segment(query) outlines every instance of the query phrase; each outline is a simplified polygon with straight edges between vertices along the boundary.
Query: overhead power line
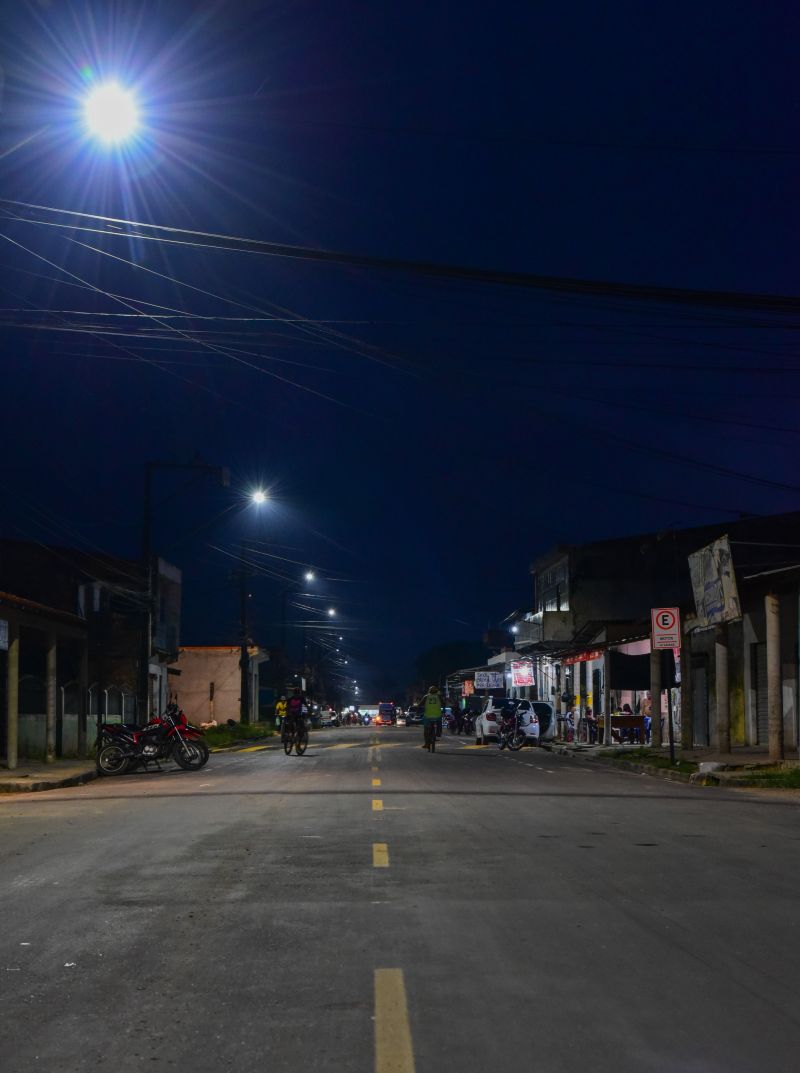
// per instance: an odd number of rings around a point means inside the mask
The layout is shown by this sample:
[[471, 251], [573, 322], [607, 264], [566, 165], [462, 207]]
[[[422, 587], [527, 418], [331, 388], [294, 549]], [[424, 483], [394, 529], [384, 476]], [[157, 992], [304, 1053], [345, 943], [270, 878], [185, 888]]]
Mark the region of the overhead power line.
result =
[[[383, 257], [211, 233], [62, 209], [8, 199], [0, 198], [0, 204], [14, 209], [13, 219], [21, 222], [103, 234], [109, 237], [163, 242], [173, 245], [216, 249], [228, 252], [236, 252], [405, 273], [436, 278], [563, 293], [580, 296], [667, 303], [679, 305], [796, 315], [800, 313], [800, 296], [685, 288], [566, 277]], [[19, 215], [20, 208], [32, 213], [50, 214], [50, 219]], [[59, 222], [51, 217], [68, 217], [72, 222]]]

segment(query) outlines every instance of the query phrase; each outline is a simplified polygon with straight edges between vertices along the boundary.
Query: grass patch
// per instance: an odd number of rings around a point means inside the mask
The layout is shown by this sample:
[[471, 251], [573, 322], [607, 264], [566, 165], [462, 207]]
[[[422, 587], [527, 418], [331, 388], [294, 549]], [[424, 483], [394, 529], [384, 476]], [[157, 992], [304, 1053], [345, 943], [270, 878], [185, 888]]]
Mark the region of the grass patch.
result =
[[652, 750], [644, 749], [633, 750], [629, 749], [608, 749], [600, 752], [600, 756], [631, 761], [655, 767], [674, 770], [687, 774], [698, 772], [698, 763], [678, 758], [675, 764], [670, 763], [669, 756]]
[[747, 773], [747, 784], [751, 786], [793, 789], [800, 789], [800, 767], [775, 767], [761, 769]]
[[226, 725], [209, 728], [205, 733], [206, 741], [210, 748], [215, 748], [272, 736], [276, 733], [270, 723], [254, 723], [252, 724], [238, 724], [232, 728]]

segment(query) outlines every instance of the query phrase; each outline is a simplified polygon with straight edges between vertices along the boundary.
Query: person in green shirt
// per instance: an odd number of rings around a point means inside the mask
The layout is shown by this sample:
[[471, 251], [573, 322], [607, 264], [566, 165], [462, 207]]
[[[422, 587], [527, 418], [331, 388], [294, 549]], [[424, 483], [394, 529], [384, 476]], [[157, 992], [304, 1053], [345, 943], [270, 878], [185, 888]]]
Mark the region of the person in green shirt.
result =
[[442, 707], [438, 686], [432, 685], [422, 701], [423, 710], [424, 748], [431, 750], [431, 733], [435, 744], [435, 737], [441, 725]]

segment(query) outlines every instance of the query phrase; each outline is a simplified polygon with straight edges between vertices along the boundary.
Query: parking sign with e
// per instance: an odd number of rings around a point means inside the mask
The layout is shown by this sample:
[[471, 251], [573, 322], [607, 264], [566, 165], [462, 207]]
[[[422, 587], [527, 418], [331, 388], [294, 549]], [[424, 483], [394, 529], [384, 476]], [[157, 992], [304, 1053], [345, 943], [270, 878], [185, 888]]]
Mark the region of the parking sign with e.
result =
[[652, 632], [652, 644], [654, 649], [666, 649], [679, 648], [681, 644], [680, 617], [678, 608], [672, 607], [670, 608], [655, 608], [651, 610]]

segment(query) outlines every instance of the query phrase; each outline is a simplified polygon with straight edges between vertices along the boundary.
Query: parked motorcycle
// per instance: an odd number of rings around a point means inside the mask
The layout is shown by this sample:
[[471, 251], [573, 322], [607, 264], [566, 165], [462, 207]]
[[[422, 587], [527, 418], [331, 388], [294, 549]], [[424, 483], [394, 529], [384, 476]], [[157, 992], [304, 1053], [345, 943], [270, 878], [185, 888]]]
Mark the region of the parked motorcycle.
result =
[[101, 729], [97, 765], [103, 775], [121, 775], [140, 766], [146, 768], [148, 763], [172, 759], [184, 770], [200, 770], [209, 759], [209, 751], [202, 730], [188, 723], [183, 712], [174, 704], [170, 704], [163, 715], [152, 719], [143, 727], [126, 724], [103, 724]]
[[507, 747], [512, 751], [518, 751], [525, 745], [526, 737], [519, 715], [515, 712], [504, 712], [498, 732], [499, 736], [499, 746], [501, 750]]

